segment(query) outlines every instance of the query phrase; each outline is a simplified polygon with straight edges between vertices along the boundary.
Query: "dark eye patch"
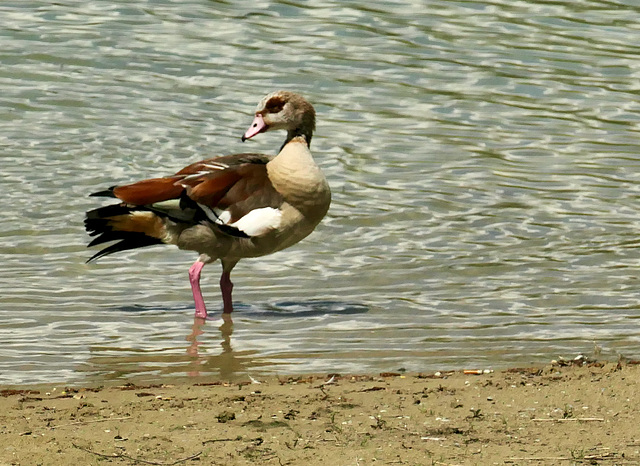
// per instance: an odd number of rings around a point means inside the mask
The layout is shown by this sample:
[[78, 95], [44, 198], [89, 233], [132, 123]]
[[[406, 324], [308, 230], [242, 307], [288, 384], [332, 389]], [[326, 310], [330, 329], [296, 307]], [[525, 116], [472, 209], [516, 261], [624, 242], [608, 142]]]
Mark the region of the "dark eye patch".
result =
[[270, 113], [276, 113], [280, 112], [283, 108], [285, 104], [285, 100], [282, 98], [277, 96], [273, 96], [275, 97], [270, 98], [265, 105], [265, 110]]

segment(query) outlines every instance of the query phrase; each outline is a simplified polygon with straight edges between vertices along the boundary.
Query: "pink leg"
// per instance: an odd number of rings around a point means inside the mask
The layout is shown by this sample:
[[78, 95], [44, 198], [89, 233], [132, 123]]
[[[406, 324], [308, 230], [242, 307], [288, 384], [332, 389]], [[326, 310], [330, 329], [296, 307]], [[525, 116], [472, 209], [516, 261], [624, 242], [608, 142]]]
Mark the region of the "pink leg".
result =
[[200, 258], [189, 268], [189, 278], [195, 303], [195, 317], [205, 319], [207, 318], [207, 313], [200, 287], [200, 279], [201, 271], [205, 264]]

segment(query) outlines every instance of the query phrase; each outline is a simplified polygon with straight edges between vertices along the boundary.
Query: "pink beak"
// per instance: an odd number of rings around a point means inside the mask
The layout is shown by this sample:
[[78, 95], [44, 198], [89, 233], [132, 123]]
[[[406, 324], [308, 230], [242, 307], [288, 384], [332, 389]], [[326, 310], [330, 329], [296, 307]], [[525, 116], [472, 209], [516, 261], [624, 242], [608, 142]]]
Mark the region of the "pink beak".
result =
[[249, 128], [242, 137], [242, 141], [249, 139], [258, 134], [267, 130], [267, 126], [263, 119], [262, 114], [256, 114], [255, 118]]

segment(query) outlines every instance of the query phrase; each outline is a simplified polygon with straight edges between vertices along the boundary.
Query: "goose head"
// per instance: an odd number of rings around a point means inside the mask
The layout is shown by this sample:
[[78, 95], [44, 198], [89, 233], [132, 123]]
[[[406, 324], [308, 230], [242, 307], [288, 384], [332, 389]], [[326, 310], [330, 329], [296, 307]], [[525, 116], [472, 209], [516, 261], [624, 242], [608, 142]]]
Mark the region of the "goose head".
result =
[[262, 132], [284, 129], [288, 132], [285, 144], [295, 137], [303, 136], [309, 146], [315, 126], [315, 111], [312, 105], [300, 95], [289, 91], [278, 91], [267, 95], [260, 101], [256, 108], [255, 117], [249, 128], [242, 137], [243, 142]]

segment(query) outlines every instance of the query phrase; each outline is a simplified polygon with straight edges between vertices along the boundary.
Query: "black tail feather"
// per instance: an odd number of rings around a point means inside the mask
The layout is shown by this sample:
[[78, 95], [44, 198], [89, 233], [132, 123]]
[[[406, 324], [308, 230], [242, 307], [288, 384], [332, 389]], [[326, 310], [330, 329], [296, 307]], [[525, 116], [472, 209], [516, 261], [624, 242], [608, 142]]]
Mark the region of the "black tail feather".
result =
[[[91, 258], [87, 260], [87, 263], [109, 254], [122, 251], [160, 244], [164, 244], [159, 240], [140, 233], [129, 233], [127, 238], [120, 241], [99, 251], [98, 253], [94, 254]], [[109, 239], [105, 241], [100, 241], [100, 243], [110, 241]], [[100, 237], [96, 238], [100, 240]]]
[[145, 235], [144, 233], [114, 230], [109, 223], [109, 218], [120, 215], [126, 215], [135, 210], [143, 210], [139, 207], [129, 207], [123, 204], [117, 204], [98, 208], [87, 212], [86, 217], [84, 222], [86, 230], [90, 236], [95, 237], [89, 244], [88, 247], [114, 241], [118, 242], [101, 250], [92, 256], [87, 262], [93, 261], [103, 256], [121, 251], [139, 248], [163, 243], [160, 239]]
[[86, 216], [84, 222], [86, 230], [91, 236], [94, 236], [105, 232], [106, 231], [112, 231], [111, 227], [108, 224], [109, 218], [116, 216], [130, 214], [134, 209], [123, 204], [116, 204], [100, 207], [86, 212]]

